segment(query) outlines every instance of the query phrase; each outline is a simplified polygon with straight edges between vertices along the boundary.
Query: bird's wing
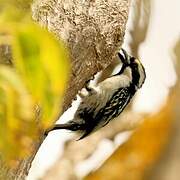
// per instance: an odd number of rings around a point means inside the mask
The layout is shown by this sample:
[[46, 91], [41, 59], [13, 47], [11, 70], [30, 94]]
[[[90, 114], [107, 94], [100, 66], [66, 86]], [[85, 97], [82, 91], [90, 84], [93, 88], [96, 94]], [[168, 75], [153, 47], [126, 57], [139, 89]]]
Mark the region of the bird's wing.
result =
[[119, 116], [120, 114], [128, 104], [130, 100], [132, 97], [131, 92], [130, 94], [130, 90], [127, 86], [126, 88], [122, 88], [116, 91], [116, 92], [107, 103], [105, 107], [100, 110], [96, 117], [96, 121], [99, 122], [100, 122], [104, 125], [101, 126], [105, 126], [111, 120]]
[[79, 138], [82, 139], [90, 134], [95, 128], [97, 129], [102, 127], [109, 123], [109, 121], [117, 117], [123, 110], [127, 105], [132, 97], [131, 93], [128, 91], [130, 91], [129, 88], [121, 88], [111, 97], [110, 101], [107, 102], [104, 108], [103, 108], [97, 113], [95, 118], [92, 118], [91, 113], [93, 114], [93, 112], [90, 113], [84, 112], [84, 114], [86, 117], [86, 130], [84, 134]]

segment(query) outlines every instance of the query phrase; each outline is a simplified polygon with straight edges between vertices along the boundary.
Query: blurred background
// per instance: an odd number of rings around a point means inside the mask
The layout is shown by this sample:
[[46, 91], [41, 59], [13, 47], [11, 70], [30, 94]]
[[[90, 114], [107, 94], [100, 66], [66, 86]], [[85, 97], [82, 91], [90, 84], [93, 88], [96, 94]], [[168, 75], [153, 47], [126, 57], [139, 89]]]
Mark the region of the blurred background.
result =
[[[139, 58], [145, 66], [147, 77], [145, 83], [132, 102], [118, 120], [114, 121], [104, 128], [85, 139], [80, 141], [75, 141], [72, 133], [63, 130], [50, 133], [39, 150], [34, 160], [27, 180], [35, 180], [39, 179], [48, 180], [70, 180], [83, 179], [94, 180], [94, 179], [119, 180], [180, 180], [180, 174], [180, 113], [180, 21], [179, 0], [170, 1], [158, 0], [134, 0], [131, 5], [130, 13], [123, 48], [127, 50], [132, 55]], [[71, 108], [61, 117], [60, 122], [67, 121], [72, 118], [79, 102], [79, 97], [73, 104]], [[115, 62], [97, 77], [103, 79], [115, 71], [119, 66], [118, 62]], [[136, 127], [135, 131], [129, 130]]]

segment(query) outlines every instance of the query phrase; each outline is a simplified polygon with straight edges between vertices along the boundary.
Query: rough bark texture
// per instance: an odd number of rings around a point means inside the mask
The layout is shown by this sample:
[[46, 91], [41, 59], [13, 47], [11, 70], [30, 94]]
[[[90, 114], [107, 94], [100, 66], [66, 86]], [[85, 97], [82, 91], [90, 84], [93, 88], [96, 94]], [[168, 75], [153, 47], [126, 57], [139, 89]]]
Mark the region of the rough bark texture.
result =
[[64, 108], [66, 109], [71, 102], [75, 97], [79, 89], [81, 89], [86, 81], [97, 72], [103, 69], [112, 62], [115, 55], [121, 46], [123, 41], [128, 14], [129, 0], [110, 0], [106, 1], [102, 0], [72, 0], [64, 0], [60, 1], [56, 0], [37, 0], [32, 7], [33, 13], [33, 18], [42, 25], [46, 27], [55, 34], [58, 39], [63, 39], [67, 45], [70, 51], [72, 66], [72, 72], [70, 81], [68, 89], [65, 98]]
[[[63, 39], [68, 47], [70, 52], [72, 71], [71, 76], [64, 100], [64, 110], [68, 108], [78, 91], [83, 87], [85, 82], [96, 73], [109, 65], [113, 60], [117, 52], [122, 45], [125, 32], [125, 28], [128, 16], [128, 12], [130, 4], [130, 0], [85, 0], [60, 0], [62, 1], [54, 0], [36, 0], [32, 7], [33, 16], [34, 20], [41, 24], [42, 26], [46, 27], [55, 34], [58, 39]], [[35, 150], [31, 157], [25, 160], [21, 161], [17, 171], [9, 171], [6, 174], [6, 179], [17, 179], [21, 180], [25, 178], [29, 170], [34, 156], [43, 140], [37, 140], [37, 145]]]

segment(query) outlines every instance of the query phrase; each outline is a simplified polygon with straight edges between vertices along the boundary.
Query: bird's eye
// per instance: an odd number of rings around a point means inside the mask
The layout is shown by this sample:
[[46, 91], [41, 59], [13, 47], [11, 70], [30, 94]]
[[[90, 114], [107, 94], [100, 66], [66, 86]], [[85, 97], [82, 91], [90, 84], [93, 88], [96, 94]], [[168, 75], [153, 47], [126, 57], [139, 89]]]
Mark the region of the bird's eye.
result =
[[130, 58], [130, 63], [134, 63], [136, 59], [133, 57]]

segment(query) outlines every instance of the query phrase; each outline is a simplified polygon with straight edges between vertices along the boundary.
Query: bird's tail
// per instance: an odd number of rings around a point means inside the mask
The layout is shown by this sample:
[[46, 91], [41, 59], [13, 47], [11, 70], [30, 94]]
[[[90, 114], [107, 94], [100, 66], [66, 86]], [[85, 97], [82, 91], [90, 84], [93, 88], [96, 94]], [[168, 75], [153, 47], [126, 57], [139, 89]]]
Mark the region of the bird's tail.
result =
[[46, 129], [45, 135], [46, 135], [50, 132], [55, 130], [64, 129], [74, 131], [83, 130], [83, 126], [80, 124], [75, 123], [71, 122], [67, 122], [69, 123], [60, 124], [56, 124], [51, 128], [47, 130]]

